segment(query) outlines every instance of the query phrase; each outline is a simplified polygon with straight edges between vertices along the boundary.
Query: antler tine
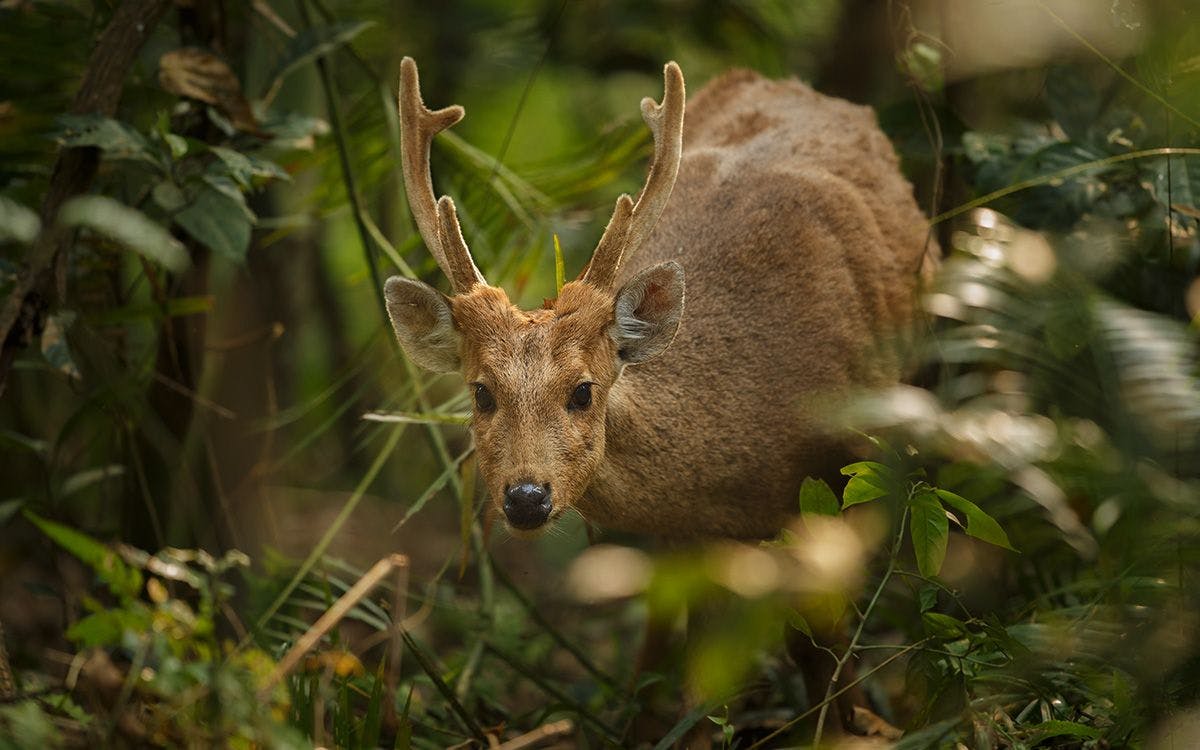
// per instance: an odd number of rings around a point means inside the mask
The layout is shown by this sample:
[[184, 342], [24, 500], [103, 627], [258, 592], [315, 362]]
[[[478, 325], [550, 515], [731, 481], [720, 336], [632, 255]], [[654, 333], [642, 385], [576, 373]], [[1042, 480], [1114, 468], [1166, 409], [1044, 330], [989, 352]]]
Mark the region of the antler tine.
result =
[[430, 170], [430, 149], [434, 136], [461, 120], [466, 112], [460, 105], [454, 105], [435, 111], [427, 109], [421, 98], [417, 67], [413, 58], [405, 56], [402, 61], [399, 100], [403, 173], [408, 200], [419, 231], [426, 245], [447, 277], [456, 293], [464, 292], [477, 284], [487, 284], [473, 260], [462, 236], [453, 202], [447, 196], [436, 202]]
[[685, 104], [685, 89], [683, 75], [678, 65], [673, 60], [664, 66], [664, 95], [661, 105], [648, 96], [641, 101], [642, 115], [654, 138], [654, 154], [646, 181], [635, 205], [627, 194], [619, 198], [613, 215], [581, 279], [606, 290], [612, 287], [623, 258], [638, 249], [650, 235], [665, 208], [674, 186], [682, 153], [682, 133]]

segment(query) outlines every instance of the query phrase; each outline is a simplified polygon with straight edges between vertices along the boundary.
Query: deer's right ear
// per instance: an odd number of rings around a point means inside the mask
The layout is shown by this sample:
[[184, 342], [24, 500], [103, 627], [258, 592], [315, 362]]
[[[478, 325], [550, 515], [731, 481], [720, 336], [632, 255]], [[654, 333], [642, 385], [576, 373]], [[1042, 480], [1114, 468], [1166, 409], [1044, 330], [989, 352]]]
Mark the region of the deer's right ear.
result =
[[446, 297], [434, 288], [422, 282], [393, 275], [386, 282], [384, 288], [386, 305], [397, 339], [407, 356], [422, 367], [437, 372], [457, 371], [460, 367], [459, 336], [454, 327], [450, 305]]

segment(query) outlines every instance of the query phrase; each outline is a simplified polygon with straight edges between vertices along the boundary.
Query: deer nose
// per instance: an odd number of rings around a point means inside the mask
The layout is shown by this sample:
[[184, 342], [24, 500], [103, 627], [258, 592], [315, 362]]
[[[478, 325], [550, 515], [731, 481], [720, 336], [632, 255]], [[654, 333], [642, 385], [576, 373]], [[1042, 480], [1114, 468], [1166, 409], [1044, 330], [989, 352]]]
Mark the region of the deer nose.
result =
[[539, 485], [531, 482], [523, 482], [506, 488], [503, 509], [509, 523], [517, 529], [530, 530], [537, 528], [546, 522], [552, 509], [550, 484]]

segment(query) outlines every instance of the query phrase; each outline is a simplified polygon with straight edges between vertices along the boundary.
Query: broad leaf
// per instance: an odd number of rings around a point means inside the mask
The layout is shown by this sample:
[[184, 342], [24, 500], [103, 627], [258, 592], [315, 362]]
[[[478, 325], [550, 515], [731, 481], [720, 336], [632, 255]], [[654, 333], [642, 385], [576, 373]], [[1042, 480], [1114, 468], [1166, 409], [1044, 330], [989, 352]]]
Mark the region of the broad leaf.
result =
[[146, 137], [127, 123], [99, 115], [89, 114], [85, 115], [63, 115], [58, 118], [60, 129], [56, 136], [60, 144], [67, 147], [95, 147], [101, 150], [106, 158], [138, 161], [162, 170], [162, 161], [157, 151]]
[[877, 462], [864, 461], [854, 463], [842, 468], [841, 473], [851, 477], [843, 493], [843, 508], [877, 499], [890, 493], [892, 482], [892, 473], [889, 468]]
[[1037, 734], [1040, 741], [1055, 736], [1067, 736], [1092, 739], [1098, 738], [1103, 734], [1099, 729], [1075, 722], [1058, 720], [1051, 720], [1027, 727], [1029, 731]]
[[153, 221], [137, 210], [110, 198], [97, 195], [85, 195], [73, 199], [64, 204], [58, 215], [58, 221], [68, 226], [86, 227], [109, 238], [176, 273], [186, 270], [190, 265], [190, 258], [184, 246], [161, 225]]
[[924, 612], [921, 617], [926, 630], [929, 634], [936, 637], [950, 640], [959, 638], [967, 634], [966, 625], [961, 621], [951, 616], [934, 612]]
[[[291, 180], [290, 175], [278, 165], [271, 161], [250, 156], [235, 150], [214, 145], [210, 150], [219, 160], [220, 172], [229, 177], [242, 188], [247, 190], [272, 180]], [[209, 169], [217, 168], [217, 164]]]
[[910, 529], [919, 571], [923, 576], [932, 577], [937, 575], [944, 561], [947, 546], [949, 530], [947, 516], [936, 495], [928, 491], [916, 493], [910, 504]]
[[977, 505], [954, 493], [943, 489], [936, 489], [935, 492], [940, 500], [961, 513], [966, 517], [966, 523], [965, 530], [968, 535], [1009, 550], [1016, 551], [1011, 545], [1006, 534], [997, 521], [980, 509]]
[[800, 510], [802, 514], [810, 514], [828, 516], [836, 516], [840, 511], [840, 506], [837, 497], [823, 480], [806, 477], [803, 481], [799, 496]]
[[24, 514], [27, 519], [60, 546], [92, 569], [100, 580], [106, 584], [113, 593], [120, 597], [135, 597], [141, 589], [142, 579], [141, 572], [126, 565], [113, 550], [86, 534], [77, 530], [41, 517], [29, 510], [25, 510]]
[[245, 204], [244, 198], [232, 183], [213, 179], [205, 179], [190, 204], [174, 215], [174, 220], [195, 239], [217, 254], [238, 263], [243, 262], [249, 247], [252, 226], [254, 219]]

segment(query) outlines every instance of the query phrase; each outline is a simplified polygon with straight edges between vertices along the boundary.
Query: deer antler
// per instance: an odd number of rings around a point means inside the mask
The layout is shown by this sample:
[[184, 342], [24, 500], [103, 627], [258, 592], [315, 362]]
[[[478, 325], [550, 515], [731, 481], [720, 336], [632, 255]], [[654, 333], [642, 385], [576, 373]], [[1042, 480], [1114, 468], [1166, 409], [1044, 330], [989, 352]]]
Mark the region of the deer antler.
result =
[[465, 292], [477, 284], [487, 284], [473, 260], [462, 236], [453, 201], [447, 196], [435, 200], [430, 168], [430, 147], [434, 136], [461, 120], [465, 113], [461, 106], [454, 105], [435, 111], [427, 109], [421, 99], [417, 67], [413, 59], [407, 56], [402, 59], [399, 102], [403, 172], [409, 203], [419, 231], [426, 245], [449, 280], [455, 293]]
[[659, 105], [648, 96], [641, 101], [642, 116], [652, 133], [654, 141], [654, 154], [646, 181], [636, 203], [625, 193], [617, 199], [613, 215], [581, 279], [597, 287], [611, 289], [623, 257], [635, 251], [646, 241], [666, 206], [676, 179], [682, 151], [682, 132], [685, 104], [684, 79], [679, 67], [673, 60], [664, 66], [664, 101]]

